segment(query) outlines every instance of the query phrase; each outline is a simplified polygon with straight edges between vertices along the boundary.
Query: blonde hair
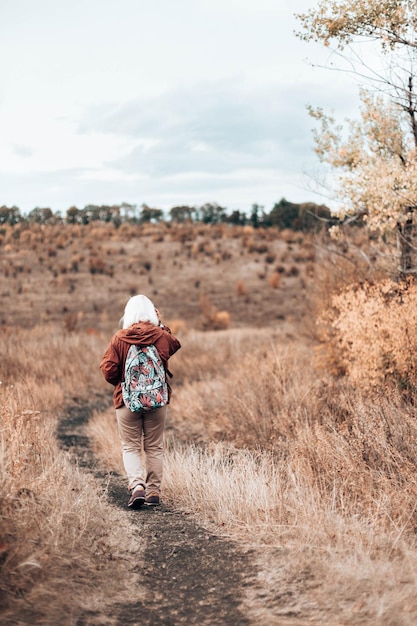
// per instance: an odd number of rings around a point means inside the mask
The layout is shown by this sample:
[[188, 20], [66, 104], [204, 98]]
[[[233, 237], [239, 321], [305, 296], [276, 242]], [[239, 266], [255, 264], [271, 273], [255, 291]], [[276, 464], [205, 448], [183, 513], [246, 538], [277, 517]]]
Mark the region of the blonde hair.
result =
[[157, 326], [159, 322], [155, 307], [151, 300], [145, 295], [140, 294], [130, 298], [125, 307], [124, 314], [120, 321], [123, 329], [125, 329], [136, 323], [148, 321]]

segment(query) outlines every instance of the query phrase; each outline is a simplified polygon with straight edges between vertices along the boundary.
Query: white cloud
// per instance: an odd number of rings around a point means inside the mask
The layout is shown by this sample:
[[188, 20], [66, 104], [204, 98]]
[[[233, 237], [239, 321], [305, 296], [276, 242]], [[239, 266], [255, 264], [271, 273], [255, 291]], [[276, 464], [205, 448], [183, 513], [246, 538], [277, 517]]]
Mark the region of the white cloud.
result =
[[0, 136], [0, 159], [1, 203], [18, 204], [24, 211], [39, 205], [63, 209], [73, 204], [102, 203], [125, 201], [150, 204], [206, 201], [210, 198], [232, 206], [256, 201], [267, 204], [284, 194], [293, 200], [304, 198], [303, 171], [313, 164], [311, 124], [305, 109], [306, 103], [337, 108], [348, 115], [354, 89], [349, 90], [345, 77], [312, 69], [302, 60], [316, 48], [299, 42], [292, 34], [297, 25], [292, 12], [302, 12], [312, 5], [310, 0], [188, 0], [148, 2], [133, 0], [74, 0], [67, 4], [52, 0], [5, 2], [0, 23]]
[[120, 182], [131, 182], [143, 180], [147, 180], [147, 177], [139, 174], [129, 174], [124, 172], [120, 170], [108, 168], [104, 168], [97, 170], [84, 170], [76, 177], [80, 180], [98, 181], [111, 182], [115, 181]]
[[14, 153], [15, 154], [20, 157], [27, 158], [33, 156], [34, 152], [34, 151], [30, 146], [26, 145], [22, 145], [12, 144], [11, 146]]

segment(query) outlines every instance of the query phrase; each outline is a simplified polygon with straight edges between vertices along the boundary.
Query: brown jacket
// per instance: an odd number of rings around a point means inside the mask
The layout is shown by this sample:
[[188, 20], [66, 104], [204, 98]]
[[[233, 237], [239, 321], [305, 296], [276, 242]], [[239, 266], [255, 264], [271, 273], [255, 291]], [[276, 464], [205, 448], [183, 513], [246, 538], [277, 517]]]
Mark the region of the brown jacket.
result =
[[[135, 344], [143, 346], [154, 344], [158, 351], [166, 372], [168, 369], [168, 360], [181, 346], [180, 342], [171, 333], [168, 327], [164, 327], [156, 326], [150, 322], [140, 322], [125, 329], [119, 330], [112, 338], [100, 364], [100, 368], [107, 382], [115, 386], [113, 397], [113, 402], [116, 409], [124, 406], [122, 394], [121, 381], [124, 380], [124, 370], [127, 354], [131, 344]], [[168, 383], [168, 387], [169, 399], [171, 395], [171, 389]]]

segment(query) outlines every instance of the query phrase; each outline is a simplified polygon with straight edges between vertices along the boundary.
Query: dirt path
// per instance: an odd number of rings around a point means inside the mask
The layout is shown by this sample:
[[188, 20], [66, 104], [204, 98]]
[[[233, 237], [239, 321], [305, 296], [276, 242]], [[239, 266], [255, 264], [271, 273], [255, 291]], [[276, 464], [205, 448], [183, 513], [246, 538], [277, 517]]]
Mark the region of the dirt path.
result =
[[[245, 587], [253, 582], [256, 572], [250, 558], [250, 553], [244, 553], [232, 542], [211, 533], [197, 524], [191, 517], [162, 505], [154, 509], [147, 508], [137, 511], [129, 511], [126, 506], [126, 482], [119, 476], [112, 476], [109, 487], [109, 498], [114, 505], [126, 510], [126, 514], [138, 528], [138, 543], [143, 548], [136, 570], [142, 583], [137, 597], [132, 597], [129, 604], [114, 604], [101, 621], [97, 612], [87, 613], [77, 622], [77, 626], [85, 626], [94, 624], [171, 626], [183, 624], [198, 625], [230, 625], [237, 626], [254, 623], [244, 613], [242, 606]], [[98, 482], [104, 483], [109, 477], [98, 470], [84, 430], [88, 417], [88, 412], [75, 408], [70, 410], [60, 423], [57, 434], [62, 447], [73, 450], [80, 465], [96, 476]]]

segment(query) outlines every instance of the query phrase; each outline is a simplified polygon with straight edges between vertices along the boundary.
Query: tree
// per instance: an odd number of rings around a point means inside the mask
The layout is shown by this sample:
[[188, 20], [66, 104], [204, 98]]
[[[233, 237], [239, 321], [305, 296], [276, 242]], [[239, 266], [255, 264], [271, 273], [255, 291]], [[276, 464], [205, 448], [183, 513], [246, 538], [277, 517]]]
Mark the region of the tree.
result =
[[270, 224], [265, 222], [266, 215], [264, 211], [264, 206], [253, 203], [251, 208], [251, 212], [248, 220], [250, 225], [254, 227], [255, 229], [261, 226], [270, 226]]
[[56, 217], [50, 208], [43, 208], [37, 207], [30, 211], [27, 217], [29, 223], [48, 224], [58, 221]]
[[121, 212], [120, 219], [124, 222], [129, 222], [134, 223], [138, 221], [137, 214], [137, 206], [126, 202], [123, 202], [120, 206]]
[[295, 229], [297, 226], [296, 222], [299, 216], [299, 205], [288, 201], [283, 197], [279, 202], [274, 205], [269, 215], [269, 220], [273, 226], [283, 229], [287, 228], [291, 229]]
[[141, 223], [150, 222], [159, 222], [163, 219], [164, 213], [163, 215], [163, 210], [149, 207], [145, 204], [142, 204], [141, 211], [140, 210], [139, 220]]
[[82, 222], [81, 221], [80, 210], [75, 206], [71, 206], [66, 212], [66, 219], [67, 223], [73, 224]]
[[216, 203], [206, 203], [197, 209], [197, 214], [198, 220], [206, 224], [214, 224], [226, 221], [227, 216], [226, 209], [222, 207]]
[[[334, 118], [328, 116], [320, 109], [310, 109], [310, 114], [320, 123], [320, 130], [315, 132], [316, 152], [321, 160], [340, 172], [337, 183], [337, 190], [341, 202], [340, 215], [358, 214], [363, 216], [370, 229], [383, 233], [395, 232], [397, 237], [399, 272], [402, 276], [416, 271], [414, 260], [414, 245], [417, 198], [417, 95], [414, 90], [417, 55], [417, 0], [322, 0], [317, 7], [298, 17], [303, 27], [300, 37], [307, 41], [313, 40], [322, 42], [326, 46], [336, 43], [337, 51], [350, 63], [350, 70], [367, 82], [367, 88], [362, 88], [360, 120], [348, 121], [347, 129], [337, 124]], [[355, 44], [370, 43], [378, 52], [374, 66], [367, 65], [361, 56], [355, 50]]]
[[248, 220], [247, 216], [244, 212], [237, 209], [233, 210], [231, 214], [227, 216], [226, 221], [231, 224], [236, 225], [246, 225]]
[[185, 205], [177, 206], [171, 208], [169, 212], [170, 214], [171, 221], [175, 222], [182, 223], [189, 221], [192, 221], [195, 211], [194, 207], [192, 207]]
[[325, 205], [318, 205], [312, 202], [308, 202], [299, 204], [299, 215], [298, 220], [299, 224], [298, 228], [303, 231], [312, 231], [317, 232], [324, 228], [328, 228], [339, 223], [338, 217], [332, 216], [330, 209]]
[[274, 205], [271, 211], [266, 217], [264, 221], [269, 225], [278, 227], [280, 229], [284, 229], [288, 228], [293, 230], [308, 231], [317, 231], [324, 227], [328, 227], [336, 223], [337, 219], [331, 216], [329, 208], [324, 205], [318, 205], [312, 202], [303, 203], [299, 204], [290, 202], [283, 198]]
[[10, 207], [4, 206], [0, 206], [0, 224], [7, 224], [14, 225], [22, 221], [22, 217], [19, 208], [15, 206]]

